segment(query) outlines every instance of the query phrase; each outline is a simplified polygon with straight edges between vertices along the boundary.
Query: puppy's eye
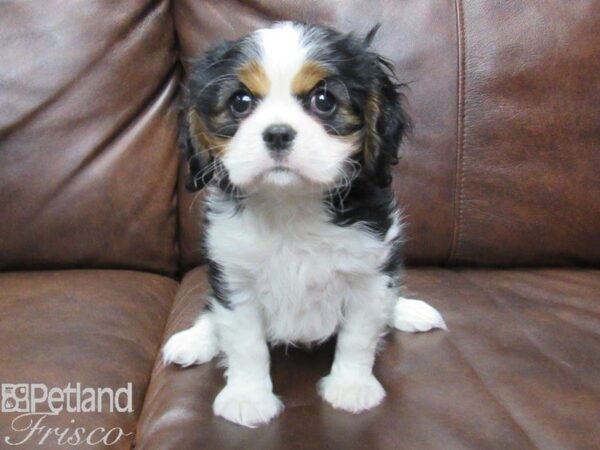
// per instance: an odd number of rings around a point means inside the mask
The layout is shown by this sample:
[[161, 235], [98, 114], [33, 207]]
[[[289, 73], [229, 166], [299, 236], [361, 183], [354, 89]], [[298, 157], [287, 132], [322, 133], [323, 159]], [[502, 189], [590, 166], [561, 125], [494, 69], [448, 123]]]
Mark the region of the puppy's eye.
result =
[[324, 88], [318, 88], [311, 94], [310, 99], [310, 105], [311, 111], [318, 115], [322, 117], [329, 117], [335, 112], [337, 103], [335, 97], [328, 91]]
[[253, 96], [248, 91], [244, 90], [239, 90], [233, 94], [229, 101], [230, 109], [234, 117], [241, 118], [247, 116], [251, 111], [254, 105], [255, 100]]

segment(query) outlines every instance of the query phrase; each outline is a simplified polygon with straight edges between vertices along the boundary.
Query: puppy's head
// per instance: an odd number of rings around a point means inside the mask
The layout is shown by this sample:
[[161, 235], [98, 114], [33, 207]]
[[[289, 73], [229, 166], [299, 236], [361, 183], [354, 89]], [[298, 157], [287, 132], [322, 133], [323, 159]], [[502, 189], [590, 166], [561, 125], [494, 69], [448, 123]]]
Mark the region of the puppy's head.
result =
[[233, 186], [248, 191], [277, 187], [327, 189], [361, 171], [380, 187], [391, 183], [390, 166], [398, 161], [398, 147], [408, 121], [401, 104], [402, 97], [393, 78], [391, 65], [368, 48], [376, 29], [361, 40], [351, 34], [342, 34], [325, 27], [284, 22], [213, 49], [193, 67], [184, 92], [180, 138], [190, 167], [189, 190], [199, 190], [214, 177], [225, 180]]

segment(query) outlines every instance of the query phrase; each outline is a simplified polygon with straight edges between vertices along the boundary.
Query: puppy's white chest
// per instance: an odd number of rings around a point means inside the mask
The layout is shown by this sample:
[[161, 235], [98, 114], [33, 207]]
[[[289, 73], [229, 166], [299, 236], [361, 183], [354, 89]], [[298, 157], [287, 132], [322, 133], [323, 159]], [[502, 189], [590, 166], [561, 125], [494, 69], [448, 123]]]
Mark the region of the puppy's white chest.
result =
[[344, 303], [353, 292], [353, 284], [363, 275], [376, 273], [386, 255], [382, 244], [373, 235], [351, 227], [341, 227], [330, 223], [327, 217], [319, 212], [307, 211], [303, 215], [285, 220], [276, 219], [271, 221], [268, 216], [258, 215], [251, 211], [245, 211], [216, 226], [221, 237], [211, 243], [211, 249], [226, 271], [226, 278], [233, 291], [238, 292], [240, 301], [258, 301], [263, 309], [268, 339], [274, 342], [310, 342], [325, 339], [334, 333], [343, 316]]
[[286, 238], [280, 237], [278, 245], [274, 242], [269, 256], [262, 254], [257, 256], [265, 257], [253, 273], [249, 286], [264, 310], [268, 336], [273, 341], [292, 341], [307, 342], [324, 339], [334, 333], [341, 318], [347, 283], [347, 277], [339, 263], [341, 253], [321, 240], [321, 245], [316, 245], [317, 238], [312, 242], [285, 242]]

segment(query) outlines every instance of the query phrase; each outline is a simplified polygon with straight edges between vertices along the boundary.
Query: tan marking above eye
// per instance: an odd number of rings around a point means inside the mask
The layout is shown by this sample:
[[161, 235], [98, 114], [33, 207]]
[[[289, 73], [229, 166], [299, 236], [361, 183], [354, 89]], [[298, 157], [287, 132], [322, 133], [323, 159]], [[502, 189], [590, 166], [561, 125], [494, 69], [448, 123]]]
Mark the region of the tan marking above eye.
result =
[[270, 86], [270, 82], [262, 66], [256, 61], [252, 61], [245, 64], [240, 70], [238, 74], [239, 80], [256, 96], [261, 97], [265, 97], [269, 91]]
[[299, 96], [309, 93], [319, 82], [326, 78], [329, 74], [327, 70], [322, 65], [315, 61], [307, 61], [302, 67], [298, 73], [297, 73], [292, 82], [292, 94]]

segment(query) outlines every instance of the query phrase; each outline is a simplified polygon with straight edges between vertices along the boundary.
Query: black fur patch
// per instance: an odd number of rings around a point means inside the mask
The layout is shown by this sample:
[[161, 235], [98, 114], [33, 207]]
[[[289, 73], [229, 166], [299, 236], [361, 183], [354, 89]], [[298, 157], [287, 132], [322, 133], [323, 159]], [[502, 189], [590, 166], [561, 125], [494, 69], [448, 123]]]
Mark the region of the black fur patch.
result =
[[395, 208], [395, 198], [390, 188], [381, 188], [363, 174], [352, 181], [351, 186], [344, 188], [337, 188], [328, 194], [327, 200], [330, 205], [334, 223], [340, 226], [349, 226], [358, 223], [362, 223], [375, 233], [382, 240], [392, 223], [391, 214]]
[[[333, 224], [344, 227], [358, 224], [362, 224], [382, 241], [393, 223], [392, 215], [397, 209], [395, 198], [392, 190], [388, 187], [379, 187], [369, 178], [363, 174], [358, 176], [349, 187], [336, 189], [329, 193], [324, 200], [329, 207]], [[402, 236], [401, 234], [390, 243], [392, 249], [387, 260], [380, 270], [391, 277], [393, 286], [397, 286], [399, 273], [402, 266]]]
[[[203, 231], [202, 242], [204, 253], [206, 256], [206, 263], [208, 267], [208, 275], [209, 283], [213, 291], [211, 295], [212, 299], [218, 302], [227, 309], [231, 309], [231, 304], [229, 300], [230, 292], [227, 282], [224, 277], [222, 265], [210, 257], [210, 249], [206, 247], [206, 231], [211, 227], [210, 217], [214, 212], [210, 202], [206, 202], [203, 209], [202, 218], [202, 227]], [[234, 195], [227, 193], [227, 189], [222, 189], [226, 197], [226, 201], [235, 203], [235, 214], [239, 213], [243, 206], [243, 202]]]
[[229, 299], [229, 291], [226, 283], [223, 277], [223, 270], [220, 264], [209, 258], [207, 258], [208, 274], [209, 282], [213, 291], [213, 297], [222, 305], [228, 309], [231, 309], [231, 305]]

